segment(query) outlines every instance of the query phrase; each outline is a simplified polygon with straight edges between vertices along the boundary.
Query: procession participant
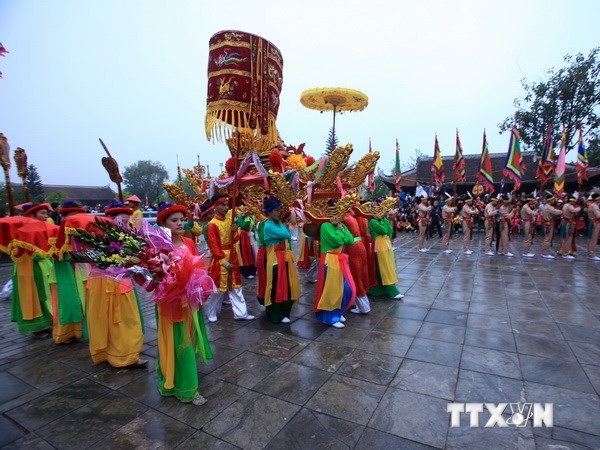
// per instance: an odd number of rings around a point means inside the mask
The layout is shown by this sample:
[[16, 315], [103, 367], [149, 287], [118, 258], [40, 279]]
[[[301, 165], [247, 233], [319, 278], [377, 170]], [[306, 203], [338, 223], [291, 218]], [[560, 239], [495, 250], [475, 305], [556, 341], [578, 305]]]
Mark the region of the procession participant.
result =
[[44, 338], [50, 336], [52, 325], [52, 308], [50, 282], [54, 280], [54, 270], [51, 257], [52, 251], [49, 239], [57, 236], [59, 227], [46, 221], [51, 207], [48, 203], [35, 205], [31, 204], [23, 206], [23, 218], [35, 219], [22, 225], [14, 234], [14, 238], [11, 243], [11, 257], [14, 263], [13, 278], [13, 290], [11, 308], [11, 320], [17, 323], [20, 335], [32, 333], [34, 338]]
[[532, 197], [527, 197], [527, 203], [522, 207], [520, 215], [524, 223], [524, 238], [525, 240], [523, 250], [523, 257], [532, 257], [536, 255], [530, 251], [535, 231], [535, 221], [538, 211], [535, 207], [536, 203], [536, 199]]
[[242, 290], [241, 277], [237, 255], [234, 245], [237, 240], [237, 225], [232, 222], [231, 214], [229, 208], [229, 198], [222, 194], [215, 194], [211, 199], [215, 214], [212, 220], [207, 225], [207, 242], [211, 255], [209, 265], [209, 273], [219, 290], [211, 296], [205, 307], [209, 322], [215, 322], [219, 319], [216, 315], [220, 312], [224, 298], [228, 296], [232, 306], [234, 320], [253, 320], [255, 316], [248, 314], [247, 305]]
[[546, 196], [546, 203], [542, 212], [542, 218], [544, 230], [544, 238], [541, 250], [541, 257], [548, 259], [555, 259], [555, 257], [550, 254], [550, 248], [555, 226], [555, 217], [558, 217], [562, 215], [562, 211], [556, 208], [557, 202], [556, 198], [552, 195]]
[[354, 213], [351, 211], [344, 214], [343, 223], [354, 237], [354, 242], [346, 247], [344, 251], [348, 255], [350, 271], [356, 288], [355, 308], [350, 309], [350, 312], [360, 314], [366, 314], [371, 311], [370, 304], [367, 294], [367, 290], [369, 287], [369, 278], [367, 256], [367, 252], [362, 239], [359, 225]]
[[419, 232], [418, 241], [419, 252], [428, 252], [429, 250], [425, 245], [425, 241], [427, 234], [428, 230], [429, 214], [433, 207], [429, 205], [428, 198], [425, 194], [420, 198], [420, 202], [417, 208], [419, 220], [419, 224], [418, 228]]
[[[373, 244], [373, 240], [369, 232], [369, 220], [374, 216], [365, 214], [361, 209], [356, 206], [352, 208], [360, 230], [360, 235], [366, 251], [367, 256], [368, 282], [365, 286], [367, 290], [377, 284], [375, 269], [375, 258]], [[370, 203], [368, 200], [363, 200], [359, 202], [361, 206]]]
[[208, 224], [214, 216], [214, 207], [209, 203], [204, 203], [200, 205], [200, 212], [199, 221], [202, 231], [200, 240], [203, 241], [205, 251], [209, 251], [207, 240], [207, 234]]
[[509, 240], [509, 225], [514, 213], [507, 203], [506, 199], [501, 198], [499, 201], [499, 208], [498, 212], [499, 216], [499, 225], [500, 229], [499, 238], [499, 250], [498, 254], [510, 257], [514, 256], [509, 250], [508, 246]]
[[474, 224], [474, 218], [480, 213], [476, 208], [472, 207], [473, 199], [468, 197], [465, 201], [460, 213], [463, 223], [462, 227], [463, 229], [463, 254], [469, 255], [473, 253], [469, 248], [473, 228]]
[[57, 211], [62, 218], [58, 236], [53, 243], [56, 247], [58, 252], [54, 256], [54, 265], [56, 284], [51, 285], [53, 321], [53, 339], [56, 344], [82, 340], [83, 334], [83, 313], [82, 309], [85, 302], [85, 290], [78, 285], [76, 271], [68, 252], [62, 251], [64, 245], [68, 239], [66, 231], [72, 222], [69, 218], [75, 215], [85, 214], [85, 210], [75, 200], [65, 200]]
[[256, 259], [257, 281], [257, 300], [260, 305], [264, 306], [265, 304], [266, 278], [267, 280], [266, 263], [267, 265], [266, 256], [266, 248], [264, 238], [264, 229], [265, 221], [257, 223], [256, 228], [256, 236], [258, 247]]
[[317, 319], [336, 328], [345, 328], [343, 313], [355, 302], [356, 290], [348, 262], [348, 255], [343, 253], [343, 246], [354, 244], [354, 238], [344, 224], [340, 222], [338, 218], [331, 218], [330, 222], [322, 223], [320, 230], [320, 253], [318, 276], [314, 309]]
[[236, 219], [236, 223], [239, 231], [239, 239], [236, 246], [240, 260], [240, 271], [243, 276], [248, 279], [253, 279], [256, 275], [255, 257], [252, 247], [251, 236], [250, 236], [254, 227], [254, 217], [249, 213], [240, 214]]
[[575, 216], [581, 211], [580, 207], [576, 205], [577, 199], [573, 197], [569, 197], [568, 202], [562, 207], [562, 219], [560, 225], [560, 232], [562, 239], [561, 239], [557, 253], [565, 259], [570, 260], [575, 259], [575, 257], [569, 254], [571, 251], [575, 229]]
[[[102, 275], [99, 270], [89, 276], [87, 283], [88, 295], [86, 311], [86, 320], [89, 333], [89, 347], [93, 363], [98, 364], [105, 361], [114, 367], [137, 366], [144, 366], [149, 362], [140, 358], [143, 342], [143, 332], [142, 317], [138, 301], [130, 278], [117, 279], [108, 275]], [[132, 210], [117, 201], [112, 201], [105, 210], [105, 216], [121, 227], [126, 227], [129, 221]]]
[[75, 200], [66, 200], [59, 209], [62, 219], [56, 244], [58, 261], [69, 261], [72, 267], [77, 291], [80, 302], [80, 308], [82, 312], [82, 338], [87, 341], [89, 336], [85, 318], [88, 293], [86, 287], [87, 280], [90, 272], [90, 263], [73, 263], [69, 253], [75, 249], [73, 237], [70, 234], [72, 230], [79, 228], [94, 232], [99, 231], [92, 225], [96, 219], [94, 215], [86, 213], [86, 209], [81, 206]]
[[264, 301], [267, 319], [273, 323], [290, 323], [290, 314], [293, 304], [300, 298], [300, 288], [297, 271], [294, 262], [294, 255], [291, 249], [291, 232], [281, 220], [283, 204], [273, 195], [264, 200], [264, 212], [268, 218], [261, 226], [263, 243], [266, 253], [265, 257], [266, 277], [265, 282]]
[[140, 228], [143, 220], [143, 214], [140, 208], [141, 202], [138, 196], [132, 195], [126, 199], [126, 204], [132, 211], [130, 220], [132, 225], [136, 228]]
[[[157, 368], [159, 393], [163, 396], [174, 396], [183, 403], [191, 403], [195, 405], [204, 405], [207, 401], [198, 391], [198, 376], [196, 354], [198, 354], [201, 362], [205, 363], [213, 357], [208, 339], [202, 312], [200, 306], [190, 303], [186, 292], [174, 301], [158, 303], [156, 307], [158, 331], [158, 363]], [[179, 284], [187, 285], [190, 277], [201, 277], [206, 279], [194, 281], [205, 287], [208, 280], [211, 293], [215, 290], [213, 281], [204, 270], [205, 266], [200, 258], [188, 258], [189, 255], [200, 257], [193, 240], [183, 236], [187, 210], [184, 205], [175, 205], [167, 202], [159, 205], [156, 224], [169, 230], [175, 253], [184, 264], [179, 272], [187, 274], [186, 279], [178, 280]]]
[[593, 192], [587, 202], [588, 208], [589, 230], [588, 253], [588, 258], [595, 261], [600, 261], [600, 257], [596, 256], [596, 248], [600, 234], [600, 195]]
[[183, 237], [191, 239], [196, 246], [199, 242], [199, 236], [201, 236], [203, 232], [202, 226], [200, 224], [197, 217], [195, 217], [193, 213], [186, 208], [186, 217], [185, 219]]
[[374, 217], [369, 222], [369, 232], [374, 240], [374, 248], [375, 272], [377, 284], [369, 289], [368, 293], [371, 295], [396, 299], [400, 299], [404, 297], [400, 292], [396, 286], [398, 280], [396, 272], [395, 261], [391, 243], [392, 228], [386, 217]]
[[485, 242], [484, 247], [485, 255], [492, 256], [495, 254], [491, 248], [491, 244], [495, 227], [495, 223], [496, 217], [498, 213], [498, 198], [495, 197], [490, 199], [489, 203], [485, 206], [484, 210], [485, 230]]
[[304, 226], [300, 227], [300, 235], [299, 239], [300, 243], [298, 260], [297, 265], [298, 268], [308, 269], [311, 264], [311, 258], [309, 254], [312, 243], [312, 239], [304, 233]]
[[454, 204], [454, 197], [450, 197], [446, 199], [446, 202], [442, 208], [442, 217], [444, 221], [444, 233], [442, 241], [442, 247], [443, 253], [448, 254], [452, 253], [452, 251], [449, 247], [450, 240], [453, 227], [453, 221], [457, 208]]

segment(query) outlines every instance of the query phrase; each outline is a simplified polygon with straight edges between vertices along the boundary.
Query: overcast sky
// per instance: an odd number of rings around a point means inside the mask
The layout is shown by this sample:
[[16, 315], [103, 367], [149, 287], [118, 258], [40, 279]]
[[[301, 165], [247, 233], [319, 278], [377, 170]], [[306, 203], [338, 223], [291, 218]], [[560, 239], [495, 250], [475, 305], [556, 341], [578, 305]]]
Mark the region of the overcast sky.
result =
[[[282, 96], [277, 125], [286, 144], [306, 143], [306, 151], [316, 157], [322, 155], [332, 122], [331, 113], [321, 113], [303, 107], [298, 99], [304, 90], [326, 85], [358, 89], [370, 97], [366, 110], [336, 117], [336, 132], [340, 144], [351, 142], [355, 148], [353, 161], [368, 150], [369, 137], [382, 155], [378, 165], [388, 173], [393, 166], [396, 137], [400, 143], [402, 164], [414, 157], [416, 148], [431, 157], [436, 131], [443, 155], [454, 155], [455, 131], [458, 127], [465, 154], [480, 154], [484, 127], [493, 153], [506, 152], [510, 135], [498, 133], [498, 123], [514, 112], [513, 99], [524, 94], [519, 80], [544, 81], [549, 68], [563, 66], [564, 54], [586, 53], [600, 44], [600, 2], [593, 0], [416, 1], [364, 0], [241, 1], [169, 0], [0, 0], [0, 40], [10, 53], [0, 60], [0, 131], [7, 135], [12, 151], [19, 146], [27, 150], [29, 162], [36, 165], [44, 184], [106, 185], [111, 182], [100, 161], [105, 154], [97, 139], [102, 138], [123, 170], [140, 159], [162, 162], [173, 179], [176, 175], [176, 154], [182, 167], [191, 168], [199, 159], [215, 173], [229, 155], [225, 143], [208, 143], [204, 133], [209, 38], [218, 31], [232, 29], [259, 35], [277, 45], [284, 59]], [[18, 181], [14, 164], [10, 179]]]

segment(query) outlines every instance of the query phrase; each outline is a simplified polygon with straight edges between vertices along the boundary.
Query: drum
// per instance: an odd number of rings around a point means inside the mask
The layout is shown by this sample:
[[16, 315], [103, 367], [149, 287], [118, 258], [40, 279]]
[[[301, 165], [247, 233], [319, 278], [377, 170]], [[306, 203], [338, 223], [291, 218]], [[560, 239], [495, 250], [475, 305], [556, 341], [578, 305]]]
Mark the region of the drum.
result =
[[273, 142], [277, 142], [277, 130], [275, 124], [278, 111], [282, 82], [283, 60], [280, 52], [275, 45], [260, 36], [235, 30], [219, 31], [210, 38], [209, 45], [207, 105], [205, 126], [208, 139], [221, 138], [224, 132], [227, 138], [233, 131], [253, 131], [254, 134], [267, 135]]

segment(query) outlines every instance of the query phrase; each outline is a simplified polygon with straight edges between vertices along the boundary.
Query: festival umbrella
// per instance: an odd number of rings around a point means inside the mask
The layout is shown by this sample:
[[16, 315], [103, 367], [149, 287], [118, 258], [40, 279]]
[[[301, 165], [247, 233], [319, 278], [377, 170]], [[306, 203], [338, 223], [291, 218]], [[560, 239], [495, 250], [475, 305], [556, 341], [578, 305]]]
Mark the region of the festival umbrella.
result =
[[305, 107], [323, 112], [324, 111], [333, 111], [333, 130], [332, 134], [335, 139], [335, 117], [337, 112], [351, 111], [362, 111], [368, 104], [368, 99], [367, 95], [357, 90], [337, 87], [321, 87], [307, 90], [303, 92], [300, 97], [300, 101]]

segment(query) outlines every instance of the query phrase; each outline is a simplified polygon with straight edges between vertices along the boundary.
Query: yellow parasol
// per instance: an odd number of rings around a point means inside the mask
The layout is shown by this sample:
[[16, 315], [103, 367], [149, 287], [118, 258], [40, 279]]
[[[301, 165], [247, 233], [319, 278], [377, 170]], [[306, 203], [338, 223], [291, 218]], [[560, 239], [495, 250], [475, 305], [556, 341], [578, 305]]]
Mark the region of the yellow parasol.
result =
[[320, 111], [333, 111], [333, 134], [335, 137], [335, 116], [337, 112], [348, 111], [362, 111], [368, 104], [368, 99], [367, 95], [357, 90], [337, 87], [323, 87], [306, 90], [300, 95], [300, 101], [305, 107]]

